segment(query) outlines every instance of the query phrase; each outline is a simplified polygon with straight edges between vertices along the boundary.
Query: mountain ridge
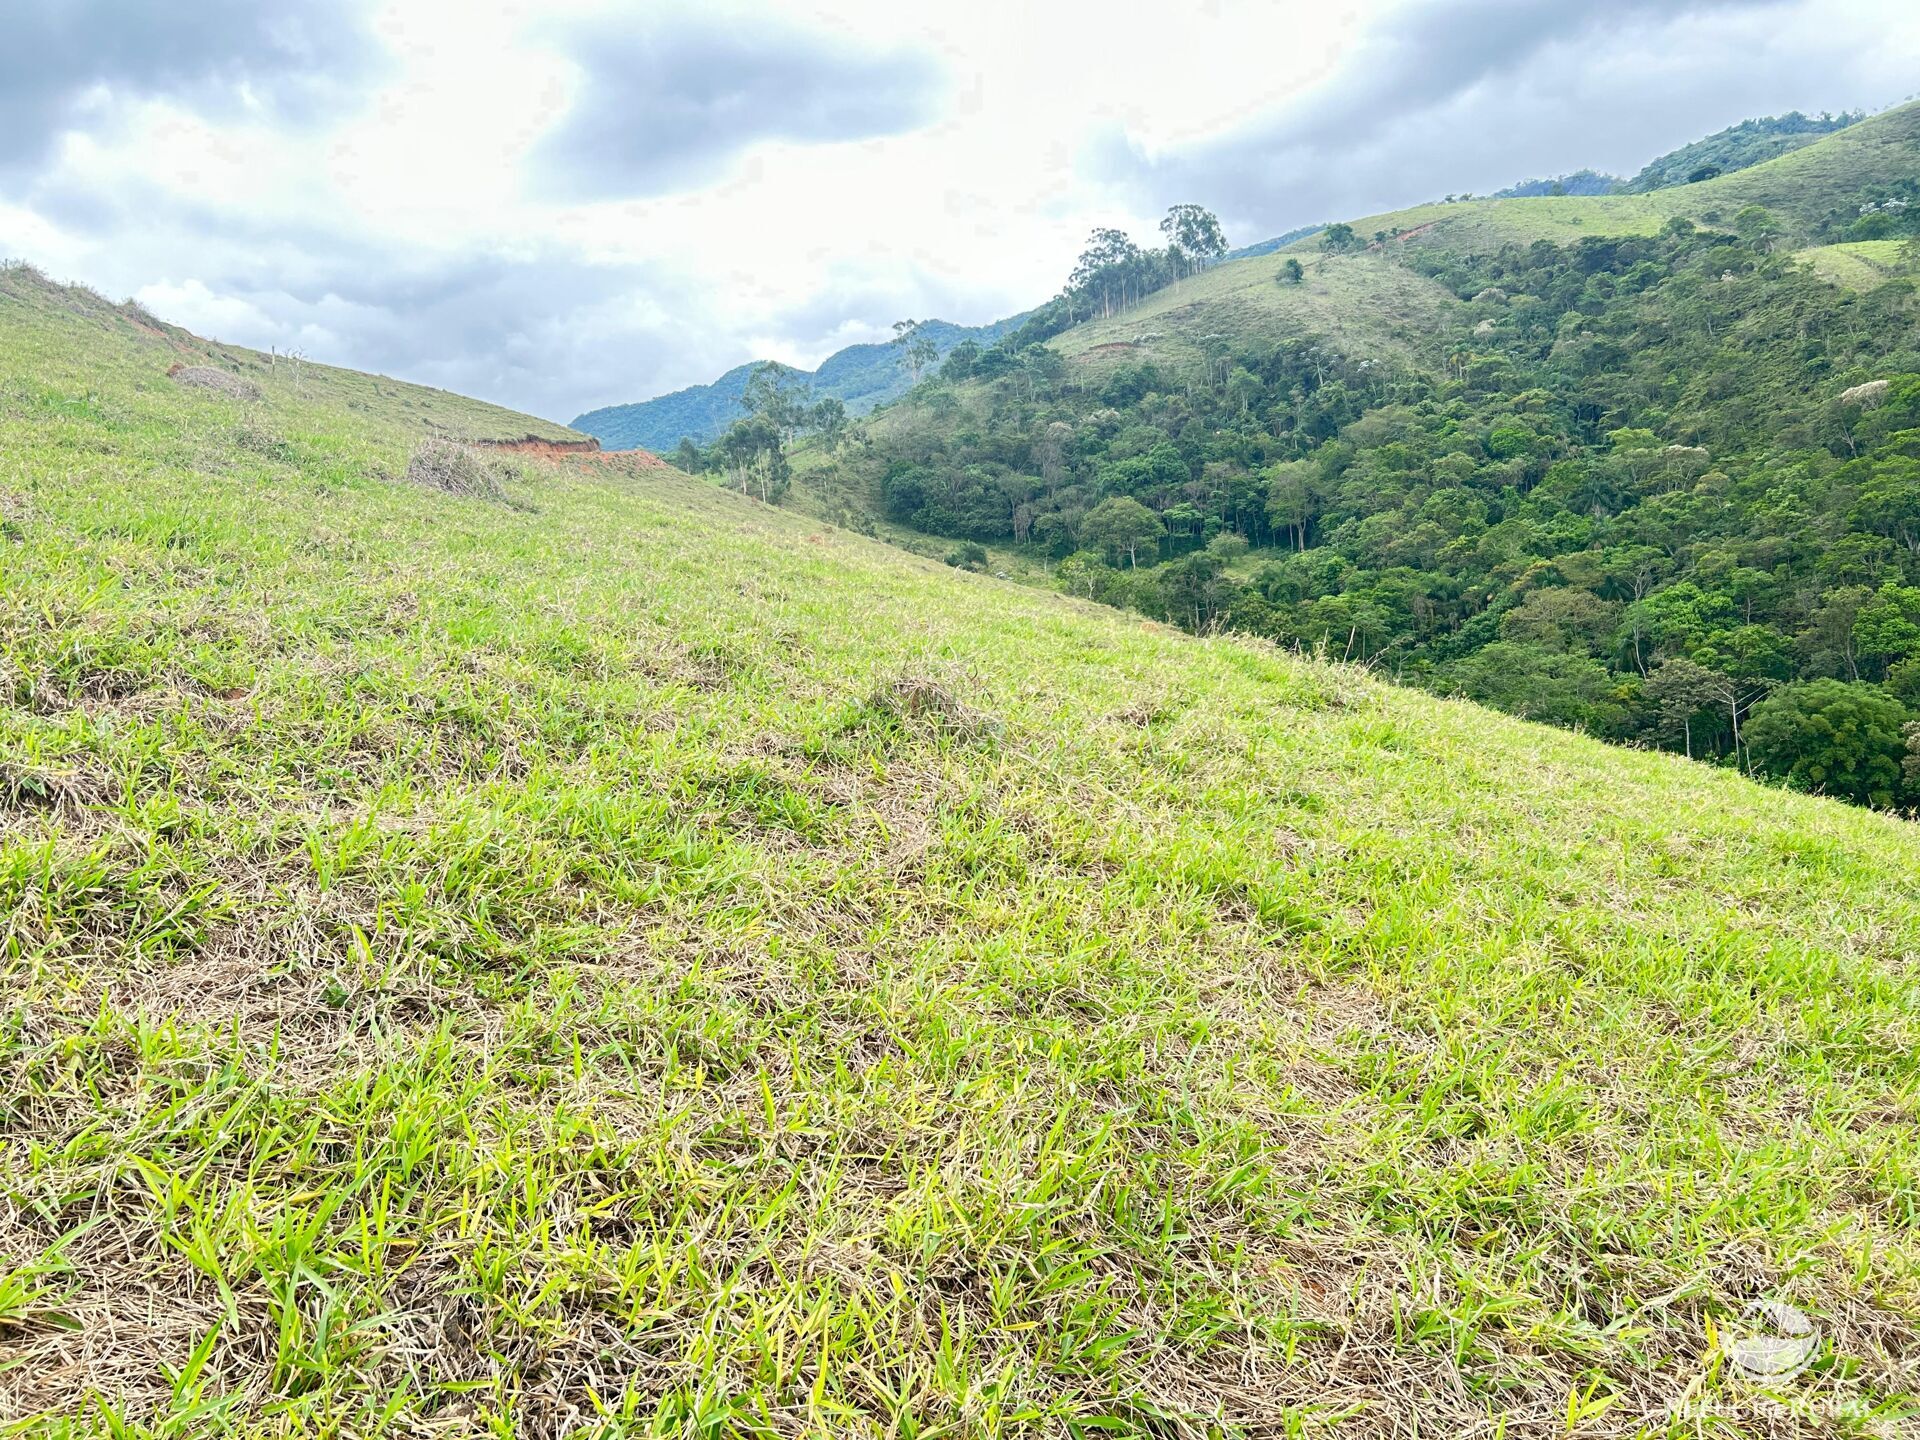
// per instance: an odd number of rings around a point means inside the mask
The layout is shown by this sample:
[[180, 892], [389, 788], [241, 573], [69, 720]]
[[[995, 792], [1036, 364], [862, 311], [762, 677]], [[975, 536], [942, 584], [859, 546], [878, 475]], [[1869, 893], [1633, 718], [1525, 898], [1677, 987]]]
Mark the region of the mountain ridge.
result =
[[[1796, 111], [1741, 122], [1655, 158], [1629, 181], [1585, 168], [1553, 179], [1525, 180], [1493, 194], [1491, 200], [1542, 197], [1573, 199], [1642, 193], [1685, 185], [1701, 164], [1711, 160], [1715, 175], [1733, 174], [1819, 140], [1867, 117], [1850, 112], [1809, 117]], [[699, 444], [710, 443], [743, 413], [739, 402], [752, 371], [764, 361], [750, 361], [727, 371], [713, 381], [642, 400], [599, 407], [574, 417], [573, 427], [594, 435], [610, 449], [644, 448], [658, 452], [674, 448], [684, 436]], [[817, 398], [840, 398], [856, 418], [903, 394], [913, 383], [905, 357], [884, 341], [853, 345], [831, 355], [812, 371], [797, 372]], [[1014, 331], [1034, 312], [1029, 311], [984, 325], [968, 327], [937, 320], [925, 322], [920, 331], [935, 342], [940, 360], [964, 339], [985, 346]], [[1225, 261], [1247, 260], [1302, 245], [1326, 228], [1323, 223], [1300, 226], [1273, 237], [1227, 251]], [[1426, 206], [1352, 222], [1367, 235], [1374, 220], [1396, 220]], [[1430, 222], [1426, 218], [1398, 229], [1420, 229]]]

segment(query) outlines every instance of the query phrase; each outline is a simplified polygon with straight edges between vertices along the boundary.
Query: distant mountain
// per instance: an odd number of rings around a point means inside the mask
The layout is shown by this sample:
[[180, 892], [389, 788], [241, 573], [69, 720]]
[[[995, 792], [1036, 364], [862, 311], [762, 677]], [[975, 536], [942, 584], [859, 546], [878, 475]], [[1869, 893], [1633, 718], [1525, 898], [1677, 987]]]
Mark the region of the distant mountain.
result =
[[1783, 115], [1749, 119], [1657, 158], [1632, 179], [1620, 185], [1619, 193], [1638, 193], [1694, 183], [1742, 170], [1813, 143], [1823, 136], [1851, 126], [1866, 118], [1864, 112], [1825, 113], [1812, 117], [1793, 110]]
[[[642, 448], [658, 452], [672, 450], [684, 436], [704, 445], [719, 436], [744, 413], [740, 401], [749, 378], [759, 362], [750, 362], [730, 370], [710, 384], [695, 386], [645, 401], [605, 407], [580, 415], [572, 427], [595, 437], [609, 450]], [[862, 415], [911, 388], [912, 376], [902, 349], [889, 343], [867, 343], [847, 347], [827, 357], [816, 370], [794, 372], [810, 386], [816, 398], [839, 398], [853, 415]], [[939, 320], [924, 321], [918, 332], [933, 341], [941, 358], [965, 340], [988, 347], [1027, 318], [1024, 313], [982, 326], [966, 327]]]
[[1549, 179], [1530, 179], [1496, 192], [1492, 198], [1523, 198], [1541, 196], [1591, 196], [1615, 193], [1626, 183], [1622, 178], [1589, 169], [1581, 170]]

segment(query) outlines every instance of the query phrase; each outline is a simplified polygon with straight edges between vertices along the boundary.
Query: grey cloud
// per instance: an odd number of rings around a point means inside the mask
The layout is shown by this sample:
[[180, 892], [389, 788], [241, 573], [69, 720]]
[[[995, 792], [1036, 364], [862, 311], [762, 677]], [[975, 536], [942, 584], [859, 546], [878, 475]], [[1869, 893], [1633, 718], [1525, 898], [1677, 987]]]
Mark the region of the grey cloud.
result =
[[1269, 118], [1214, 142], [1152, 157], [1118, 133], [1108, 136], [1088, 159], [1095, 170], [1144, 208], [1195, 198], [1218, 209], [1235, 241], [1250, 241], [1306, 223], [1361, 216], [1461, 191], [1481, 192], [1525, 178], [1591, 166], [1630, 174], [1655, 155], [1752, 114], [1879, 103], [1899, 98], [1891, 77], [1901, 53], [1867, 14], [1843, 22], [1826, 6], [1786, 0], [1415, 0], [1380, 26], [1331, 80]]
[[178, 95], [209, 105], [237, 102], [241, 92], [279, 116], [299, 119], [336, 100], [377, 63], [378, 52], [357, 5], [331, 0], [199, 0], [164, 5], [144, 0], [11, 0], [0, 30], [0, 165], [14, 166], [40, 159], [55, 138], [81, 118], [88, 95], [101, 86], [114, 95]]
[[572, 112], [535, 156], [538, 180], [549, 190], [573, 198], [626, 198], [710, 182], [726, 160], [761, 139], [826, 142], [866, 138], [908, 130], [931, 118], [944, 85], [934, 58], [918, 51], [882, 51], [761, 16], [746, 20], [710, 14], [667, 14], [640, 28], [603, 19], [557, 32], [560, 44], [584, 68], [585, 84]]

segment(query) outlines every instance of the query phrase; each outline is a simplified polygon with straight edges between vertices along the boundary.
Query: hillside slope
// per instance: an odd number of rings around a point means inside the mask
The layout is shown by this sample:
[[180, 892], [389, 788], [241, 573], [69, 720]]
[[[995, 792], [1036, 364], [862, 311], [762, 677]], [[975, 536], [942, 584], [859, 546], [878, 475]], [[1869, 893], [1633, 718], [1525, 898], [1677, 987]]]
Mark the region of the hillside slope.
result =
[[[758, 361], [732, 369], [710, 384], [691, 387], [645, 401], [600, 408], [575, 417], [575, 428], [598, 438], [609, 449], [673, 450], [684, 436], [704, 445], [719, 437], [743, 412], [740, 401]], [[813, 372], [796, 372], [817, 399], [839, 398], [851, 414], [857, 417], [908, 390], [914, 377], [900, 348], [883, 342], [849, 346], [827, 357]], [[941, 358], [965, 340], [985, 347], [1019, 326], [1026, 316], [1022, 315], [971, 328], [937, 320], [924, 321], [919, 332], [933, 342]]]
[[1815, 273], [1841, 287], [1857, 291], [1870, 291], [1889, 280], [1909, 272], [1911, 268], [1905, 258], [1906, 241], [1878, 240], [1820, 246], [1796, 252], [1796, 257], [1808, 265]]
[[[591, 437], [571, 428], [440, 389], [202, 339], [157, 318], [133, 302], [114, 304], [85, 286], [54, 284], [28, 265], [0, 264], [0, 316], [18, 345], [34, 334], [49, 312], [60, 312], [66, 324], [58, 354], [70, 362], [69, 353], [94, 343], [113, 354], [134, 343], [151, 362], [142, 369], [138, 386], [164, 394], [181, 387], [160, 384], [174, 367], [224, 370], [244, 385], [269, 392], [288, 405], [332, 418], [344, 414], [372, 425], [386, 423], [455, 440], [490, 442], [526, 440], [585, 446]], [[43, 383], [43, 372], [17, 355], [6, 377], [8, 405], [16, 412], [47, 419], [93, 403], [62, 397]]]
[[[1561, 245], [1587, 235], [1650, 235], [1678, 216], [1705, 225], [1727, 225], [1744, 206], [1759, 205], [1772, 211], [1788, 235], [1805, 241], [1852, 214], [1846, 207], [1862, 192], [1913, 180], [1920, 143], [1920, 102], [1908, 102], [1767, 161], [1713, 179], [1633, 194], [1525, 197], [1430, 203], [1352, 220], [1352, 229], [1364, 240], [1382, 234], [1423, 245], [1466, 251], [1544, 239]], [[1289, 247], [1297, 253], [1316, 244], [1310, 237]]]
[[1331, 263], [1324, 257], [1309, 257], [1300, 285], [1277, 284], [1280, 259], [1267, 255], [1222, 264], [1160, 290], [1118, 315], [1077, 325], [1049, 342], [1062, 354], [1081, 361], [1163, 358], [1188, 368], [1201, 364], [1209, 337], [1229, 337], [1238, 345], [1323, 338], [1345, 353], [1406, 362], [1418, 356], [1437, 366], [1443, 357], [1439, 345], [1462, 307], [1444, 287], [1380, 256], [1343, 257]]
[[1630, 180], [1621, 182], [1619, 188], [1630, 194], [1693, 183], [1738, 171], [1816, 142], [1819, 138], [1857, 123], [1865, 116], [1852, 112], [1811, 116], [1795, 111], [1780, 115], [1748, 119], [1654, 159]]
[[[1142, 359], [1165, 360], [1192, 371], [1213, 340], [1237, 347], [1314, 339], [1349, 357], [1436, 369], [1460, 340], [1454, 331], [1465, 312], [1456, 295], [1401, 263], [1407, 249], [1471, 253], [1542, 240], [1563, 245], [1591, 236], [1652, 236], [1678, 215], [1704, 226], [1726, 228], [1742, 208], [1755, 203], [1769, 209], [1786, 235], [1807, 239], [1852, 216], [1851, 200], [1874, 187], [1911, 184], [1920, 171], [1920, 103], [1913, 103], [1831, 133], [1792, 137], [1798, 149], [1714, 180], [1641, 194], [1528, 195], [1422, 205], [1350, 222], [1366, 253], [1328, 260], [1320, 226], [1277, 247], [1252, 247], [1203, 273], [1162, 289], [1117, 315], [1076, 325], [1048, 342], [1063, 355], [1097, 365]], [[1822, 274], [1864, 281], [1866, 273], [1843, 256], [1826, 259]], [[1304, 284], [1280, 284], [1282, 263], [1291, 256], [1307, 267]]]
[[15, 285], [0, 318], [0, 1122], [0, 1419], [23, 1435], [261, 1433], [1203, 1435], [1619, 1432], [1762, 1405], [1713, 1348], [1754, 1296], [1779, 1295], [1816, 1317], [1821, 1364], [1790, 1386], [1818, 1414], [1896, 1403], [1920, 1318], [1915, 1211], [1920, 832], [1885, 818], [1445, 703], [1248, 641], [1196, 639], [1107, 610], [954, 572], [659, 470], [530, 463], [498, 504], [405, 481], [419, 436], [482, 414], [345, 377], [305, 397], [272, 375], [255, 403], [168, 383], [172, 343]]

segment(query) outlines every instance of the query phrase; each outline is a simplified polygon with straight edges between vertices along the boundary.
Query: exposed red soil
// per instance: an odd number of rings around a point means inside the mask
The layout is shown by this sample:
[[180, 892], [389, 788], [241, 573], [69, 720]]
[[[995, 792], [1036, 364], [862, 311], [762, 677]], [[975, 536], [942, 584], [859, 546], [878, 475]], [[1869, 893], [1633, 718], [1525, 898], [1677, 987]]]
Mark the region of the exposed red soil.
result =
[[476, 447], [554, 458], [568, 455], [600, 452], [600, 442], [593, 438], [577, 441], [555, 441], [528, 436], [519, 439], [479, 440], [472, 442]]
[[673, 469], [671, 465], [654, 453], [639, 448], [614, 451], [602, 450], [599, 440], [592, 438], [581, 441], [552, 441], [529, 436], [513, 440], [483, 440], [472, 442], [479, 447], [550, 459], [581, 459], [610, 464], [626, 463], [637, 469]]
[[671, 464], [652, 452], [637, 448], [617, 451], [597, 451], [581, 453], [576, 457], [607, 464], [630, 463], [635, 469], [674, 469]]

